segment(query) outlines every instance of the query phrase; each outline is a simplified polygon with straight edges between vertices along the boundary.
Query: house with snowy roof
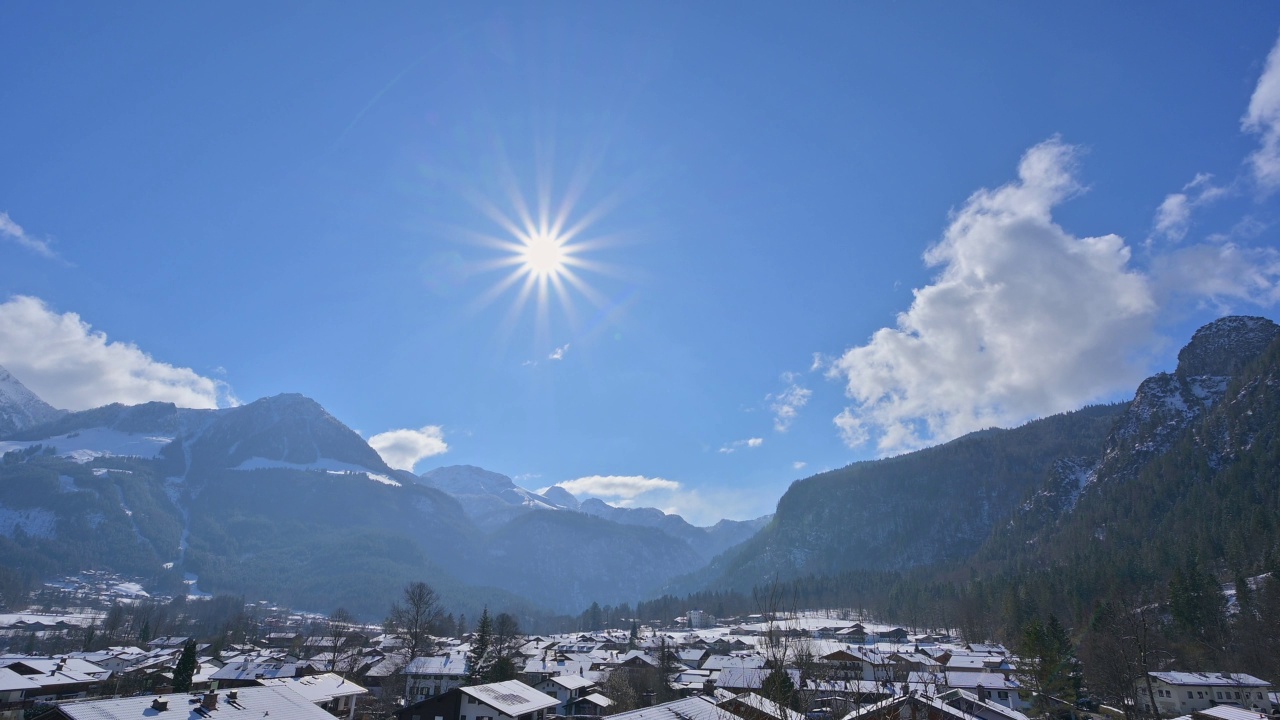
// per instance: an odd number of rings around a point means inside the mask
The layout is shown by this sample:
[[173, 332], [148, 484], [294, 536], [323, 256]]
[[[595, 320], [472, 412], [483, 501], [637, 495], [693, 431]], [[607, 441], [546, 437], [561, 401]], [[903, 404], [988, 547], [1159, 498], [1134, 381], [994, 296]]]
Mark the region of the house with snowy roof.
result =
[[475, 686], [454, 688], [444, 693], [413, 704], [396, 712], [397, 720], [545, 720], [550, 710], [557, 706], [557, 700], [520, 681], [514, 680]]
[[1178, 716], [1205, 710], [1216, 706], [1231, 705], [1268, 714], [1275, 712], [1276, 707], [1270, 699], [1271, 683], [1244, 673], [1163, 671], [1149, 673], [1152, 693], [1147, 693], [1145, 683], [1140, 685], [1136, 695], [1137, 701], [1147, 712], [1151, 712], [1151, 694], [1155, 695], [1156, 711], [1163, 716]]

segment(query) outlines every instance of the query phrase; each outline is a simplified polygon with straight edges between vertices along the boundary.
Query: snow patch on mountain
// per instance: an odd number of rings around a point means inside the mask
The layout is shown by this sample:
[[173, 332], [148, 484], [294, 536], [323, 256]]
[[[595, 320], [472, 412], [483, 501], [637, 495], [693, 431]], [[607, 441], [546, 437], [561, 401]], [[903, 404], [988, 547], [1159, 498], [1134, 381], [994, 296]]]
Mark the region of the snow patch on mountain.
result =
[[130, 457], [153, 458], [158, 457], [161, 449], [170, 443], [174, 438], [158, 435], [134, 434], [103, 428], [92, 428], [51, 437], [36, 441], [0, 441], [0, 453], [16, 450], [23, 450], [36, 445], [55, 448], [58, 455], [69, 458], [82, 465], [100, 457]]
[[258, 457], [253, 457], [230, 469], [244, 471], [264, 469], [287, 469], [303, 471], [320, 471], [332, 474], [361, 474], [376, 482], [396, 487], [402, 487], [401, 483], [384, 474], [376, 473], [365, 467], [328, 458], [321, 458], [314, 462], [308, 463], [295, 463]]
[[44, 538], [50, 538], [54, 536], [56, 528], [56, 515], [51, 511], [45, 509], [35, 508], [16, 509], [0, 505], [0, 534], [6, 537], [13, 538], [19, 529], [28, 536]]

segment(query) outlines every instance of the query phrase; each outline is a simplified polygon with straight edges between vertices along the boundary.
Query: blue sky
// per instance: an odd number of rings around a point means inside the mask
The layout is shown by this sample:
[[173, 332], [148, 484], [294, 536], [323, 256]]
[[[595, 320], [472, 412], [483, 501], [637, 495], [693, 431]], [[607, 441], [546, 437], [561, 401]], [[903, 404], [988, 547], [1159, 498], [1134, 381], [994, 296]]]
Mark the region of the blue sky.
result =
[[[285, 3], [25, 4], [1, 6], [0, 363], [53, 404], [70, 408], [161, 398], [199, 406], [301, 391], [371, 439], [390, 457], [421, 472], [443, 464], [480, 464], [535, 489], [558, 482], [617, 502], [677, 509], [698, 522], [768, 513], [787, 484], [810, 473], [1096, 402], [1124, 398], [1147, 373], [1169, 368], [1194, 327], [1229, 311], [1277, 317], [1280, 158], [1280, 6], [1270, 3], [886, 3], [780, 4], [572, 3]], [[540, 200], [583, 229], [568, 241], [581, 286], [520, 300], [519, 283], [503, 289], [516, 236], [495, 217], [518, 218], [516, 197], [537, 217]]]

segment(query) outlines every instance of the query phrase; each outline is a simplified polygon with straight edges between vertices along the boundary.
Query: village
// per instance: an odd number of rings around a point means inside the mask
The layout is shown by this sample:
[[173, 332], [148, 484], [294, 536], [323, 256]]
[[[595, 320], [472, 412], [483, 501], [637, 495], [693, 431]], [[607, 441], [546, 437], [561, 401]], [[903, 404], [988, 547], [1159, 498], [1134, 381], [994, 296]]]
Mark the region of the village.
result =
[[[91, 649], [92, 634], [82, 650], [41, 654], [36, 649], [85, 635], [98, 619], [91, 615], [24, 613], [0, 618], [0, 720], [165, 720], [255, 719], [320, 720], [546, 720], [550, 718], [638, 720], [1028, 720], [1033, 717], [1174, 718], [1181, 720], [1263, 720], [1279, 717], [1280, 700], [1271, 683], [1249, 675], [1198, 668], [1153, 670], [1135, 684], [1131, 705], [1115, 708], [1088, 699], [1064, 700], [1031, 680], [1033, 660], [1017, 657], [1004, 647], [856, 619], [848, 611], [770, 612], [720, 620], [696, 608], [660, 626], [631, 621], [630, 627], [551, 635], [523, 635], [510, 615], [482, 616], [476, 627], [451, 638], [431, 634], [439, 618], [409, 604], [393, 627], [366, 626], [347, 619], [281, 611], [262, 613], [250, 638], [223, 645], [181, 635]], [[127, 584], [120, 599], [119, 578], [106, 578], [96, 587], [77, 591], [136, 602], [136, 591]]]

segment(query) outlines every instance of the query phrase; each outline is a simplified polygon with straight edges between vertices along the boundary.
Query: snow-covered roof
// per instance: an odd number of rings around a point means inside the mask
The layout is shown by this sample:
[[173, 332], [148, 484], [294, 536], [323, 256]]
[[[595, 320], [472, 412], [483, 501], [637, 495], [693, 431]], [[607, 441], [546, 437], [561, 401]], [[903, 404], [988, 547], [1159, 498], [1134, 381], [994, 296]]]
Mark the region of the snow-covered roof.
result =
[[40, 685], [7, 668], [0, 668], [0, 692], [4, 692], [34, 690], [40, 689]]
[[611, 720], [725, 720], [726, 711], [720, 708], [710, 699], [704, 696], [694, 696], [688, 698], [621, 713], [610, 716]]
[[734, 703], [740, 703], [769, 716], [781, 720], [806, 720], [804, 715], [757, 694], [750, 692], [746, 692], [719, 703], [721, 705], [726, 705]]
[[581, 702], [591, 704], [601, 708], [605, 708], [613, 705], [614, 701], [607, 697], [598, 693], [592, 693], [574, 701], [574, 704]]
[[326, 673], [318, 675], [292, 678], [268, 678], [261, 681], [264, 686], [285, 687], [299, 694], [310, 702], [318, 704], [327, 702], [335, 698], [365, 694], [367, 690], [361, 686], [345, 679], [335, 673]]
[[584, 676], [576, 675], [560, 675], [549, 678], [549, 681], [553, 682], [569, 690], [573, 690], [587, 687], [594, 684], [594, 681], [588, 679]]
[[1173, 720], [1195, 720], [1194, 716], [1207, 716], [1221, 720], [1268, 720], [1269, 716], [1265, 714], [1230, 705], [1219, 705], [1203, 710], [1195, 711], [1194, 715], [1182, 716]]
[[558, 704], [558, 700], [517, 680], [458, 688], [464, 693], [506, 715], [513, 717], [552, 707]]
[[210, 676], [214, 680], [237, 680], [246, 679], [250, 680], [267, 678], [294, 677], [297, 673], [297, 665], [290, 663], [233, 662], [228, 664]]
[[436, 655], [416, 658], [401, 670], [401, 674], [428, 675], [466, 675], [466, 661], [464, 655]]
[[1150, 672], [1152, 677], [1168, 684], [1175, 685], [1250, 687], [1270, 687], [1270, 683], [1250, 675], [1240, 673], [1194, 672], [1164, 671], [1166, 672]]
[[[248, 687], [236, 689], [237, 697], [235, 701], [228, 701], [228, 693], [219, 693], [216, 709], [199, 712], [201, 695], [138, 696], [122, 698], [65, 703], [58, 706], [57, 711], [73, 720], [259, 720], [268, 716], [273, 720], [333, 720], [331, 715], [290, 690], [274, 687]], [[167, 710], [158, 711], [152, 707], [156, 700], [167, 701]]]

